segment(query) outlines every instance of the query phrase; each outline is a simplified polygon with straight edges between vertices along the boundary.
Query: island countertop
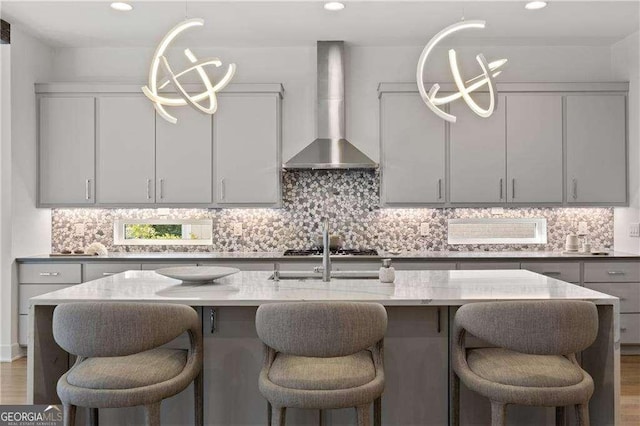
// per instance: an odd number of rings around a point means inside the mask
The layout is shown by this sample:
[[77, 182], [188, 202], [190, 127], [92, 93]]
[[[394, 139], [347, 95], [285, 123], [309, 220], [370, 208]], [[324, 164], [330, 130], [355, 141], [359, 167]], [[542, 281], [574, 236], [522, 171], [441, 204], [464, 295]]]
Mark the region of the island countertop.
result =
[[454, 270], [450, 271], [397, 271], [394, 284], [383, 284], [377, 279], [333, 279], [329, 284], [316, 279], [274, 281], [269, 279], [270, 273], [262, 271], [244, 271], [207, 284], [184, 284], [180, 281], [162, 276], [152, 271], [129, 271], [52, 292], [30, 299], [31, 305], [55, 305], [68, 302], [95, 301], [122, 301], [155, 303], [177, 303], [195, 306], [257, 306], [263, 303], [301, 301], [373, 301], [388, 306], [458, 306], [468, 302], [504, 300], [554, 300], [571, 299], [590, 300], [597, 304], [618, 305], [618, 298], [525, 270]]

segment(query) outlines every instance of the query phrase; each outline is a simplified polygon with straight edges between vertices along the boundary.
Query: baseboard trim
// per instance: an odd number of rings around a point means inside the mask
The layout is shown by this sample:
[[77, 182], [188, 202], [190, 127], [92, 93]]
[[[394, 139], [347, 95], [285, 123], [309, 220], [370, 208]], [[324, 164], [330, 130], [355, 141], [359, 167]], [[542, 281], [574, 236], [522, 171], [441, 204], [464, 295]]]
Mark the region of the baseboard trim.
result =
[[621, 355], [640, 355], [640, 345], [621, 345]]
[[24, 349], [17, 343], [9, 345], [0, 345], [0, 362], [12, 362], [26, 355]]

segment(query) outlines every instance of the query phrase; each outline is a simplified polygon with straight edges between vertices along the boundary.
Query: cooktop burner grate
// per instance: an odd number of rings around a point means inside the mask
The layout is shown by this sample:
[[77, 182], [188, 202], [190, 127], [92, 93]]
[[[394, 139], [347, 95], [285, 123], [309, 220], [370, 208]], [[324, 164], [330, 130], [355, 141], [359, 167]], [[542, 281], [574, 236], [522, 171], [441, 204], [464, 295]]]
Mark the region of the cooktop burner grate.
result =
[[[342, 248], [330, 250], [330, 254], [334, 256], [378, 256], [377, 250], [373, 249], [345, 249]], [[322, 255], [323, 251], [321, 248], [313, 248], [309, 249], [289, 249], [284, 252], [284, 256], [317, 256]]]

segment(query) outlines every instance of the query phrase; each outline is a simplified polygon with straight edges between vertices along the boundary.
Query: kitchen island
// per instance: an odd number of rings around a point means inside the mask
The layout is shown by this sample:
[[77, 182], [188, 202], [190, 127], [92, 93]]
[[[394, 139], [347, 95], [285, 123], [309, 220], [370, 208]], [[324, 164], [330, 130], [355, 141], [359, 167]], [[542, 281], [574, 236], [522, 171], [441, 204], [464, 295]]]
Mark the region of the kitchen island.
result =
[[[179, 281], [163, 277], [151, 271], [129, 271], [31, 298], [29, 343], [28, 396], [32, 403], [56, 403], [55, 382], [69, 366], [69, 356], [57, 346], [52, 338], [51, 321], [54, 307], [61, 303], [87, 301], [125, 301], [147, 303], [179, 303], [196, 307], [202, 317], [204, 340], [205, 423], [213, 425], [256, 425], [266, 423], [266, 405], [257, 388], [257, 379], [262, 360], [262, 349], [254, 328], [255, 309], [262, 303], [301, 301], [358, 301], [377, 302], [386, 306], [390, 318], [385, 344], [386, 389], [383, 398], [383, 423], [389, 425], [443, 425], [448, 422], [449, 344], [450, 324], [457, 307], [470, 302], [504, 300], [590, 300], [597, 304], [600, 322], [597, 341], [581, 355], [583, 366], [594, 378], [596, 389], [590, 405], [592, 424], [603, 425], [616, 424], [619, 417], [619, 303], [617, 298], [526, 270], [509, 270], [459, 271], [398, 271], [395, 284], [382, 284], [376, 279], [334, 279], [328, 283], [316, 280], [269, 280], [270, 272], [246, 271], [219, 280], [216, 284], [184, 285]], [[163, 424], [190, 424], [192, 393], [188, 390], [163, 403]], [[462, 389], [462, 424], [488, 424], [489, 401]], [[533, 407], [509, 407], [509, 424], [554, 424], [554, 409]], [[133, 408], [121, 410], [101, 410], [102, 424], [138, 424], [142, 418], [142, 409]], [[290, 425], [317, 424], [317, 411], [292, 410], [287, 416]], [[327, 424], [353, 424], [352, 410], [335, 410], [324, 416]], [[184, 339], [178, 339], [174, 345], [185, 345]], [[482, 343], [471, 340], [470, 345]]]

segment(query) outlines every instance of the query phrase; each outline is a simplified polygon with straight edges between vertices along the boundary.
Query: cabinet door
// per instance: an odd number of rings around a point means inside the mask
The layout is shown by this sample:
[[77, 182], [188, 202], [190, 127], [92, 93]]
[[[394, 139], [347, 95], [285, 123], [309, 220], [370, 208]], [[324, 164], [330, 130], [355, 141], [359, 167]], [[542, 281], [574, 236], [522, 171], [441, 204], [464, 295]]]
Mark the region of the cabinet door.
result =
[[153, 190], [155, 159], [155, 114], [152, 104], [143, 96], [137, 97], [103, 97], [98, 100], [98, 155], [97, 159], [98, 175], [97, 197], [99, 203], [110, 204], [142, 204], [154, 202]]
[[[498, 106], [490, 118], [482, 118], [478, 116], [461, 100], [454, 101], [450, 107], [451, 113], [457, 117], [457, 123], [450, 123], [450, 203], [481, 203], [485, 204], [505, 202], [506, 137], [505, 132], [505, 96], [500, 96]], [[474, 96], [482, 107], [488, 103], [488, 95]]]
[[562, 97], [558, 95], [507, 95], [507, 101], [507, 198], [509, 202], [520, 203], [561, 203], [563, 198], [562, 184], [563, 162], [562, 137]]
[[91, 204], [95, 202], [94, 190], [95, 168], [95, 99], [91, 97], [57, 97], [55, 98], [40, 98], [39, 103], [39, 202], [44, 205]]
[[177, 108], [171, 112], [178, 120], [177, 124], [172, 124], [163, 119], [156, 119], [156, 202], [161, 203], [197, 203], [208, 204], [212, 202], [212, 120], [211, 116], [189, 108]]
[[270, 94], [220, 94], [219, 99], [219, 106], [214, 118], [214, 155], [216, 178], [216, 201], [220, 204], [269, 205], [277, 204], [280, 200], [279, 187], [281, 162], [280, 155], [280, 109], [278, 96]]
[[626, 203], [626, 97], [622, 95], [575, 95], [566, 97], [567, 191], [567, 203]]
[[388, 93], [381, 97], [381, 132], [382, 204], [406, 204], [441, 203], [445, 201], [444, 190], [445, 160], [445, 122], [426, 108], [419, 95], [415, 93]]

